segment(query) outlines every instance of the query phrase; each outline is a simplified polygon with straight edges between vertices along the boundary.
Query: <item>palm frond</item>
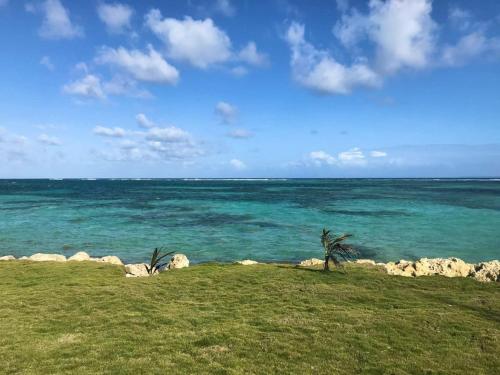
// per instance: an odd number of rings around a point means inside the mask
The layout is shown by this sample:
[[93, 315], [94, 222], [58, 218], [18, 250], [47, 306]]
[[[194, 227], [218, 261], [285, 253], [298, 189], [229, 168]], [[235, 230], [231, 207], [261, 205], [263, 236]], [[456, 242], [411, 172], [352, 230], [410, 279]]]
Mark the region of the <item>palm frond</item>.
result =
[[332, 235], [330, 230], [324, 228], [322, 232], [321, 239], [321, 243], [325, 251], [325, 264], [324, 269], [328, 271], [328, 261], [332, 260], [335, 266], [340, 266], [340, 258], [344, 261], [354, 258], [357, 254], [357, 251], [350, 245], [342, 242], [349, 238], [353, 236], [350, 234]]
[[155, 273], [161, 269], [161, 268], [167, 264], [168, 263], [160, 263], [160, 261], [166, 257], [175, 253], [175, 251], [168, 252], [164, 254], [161, 254], [161, 251], [164, 249], [160, 247], [161, 248], [155, 248], [152, 254], [149, 266], [147, 265], [145, 266], [148, 273], [149, 274], [151, 275]]

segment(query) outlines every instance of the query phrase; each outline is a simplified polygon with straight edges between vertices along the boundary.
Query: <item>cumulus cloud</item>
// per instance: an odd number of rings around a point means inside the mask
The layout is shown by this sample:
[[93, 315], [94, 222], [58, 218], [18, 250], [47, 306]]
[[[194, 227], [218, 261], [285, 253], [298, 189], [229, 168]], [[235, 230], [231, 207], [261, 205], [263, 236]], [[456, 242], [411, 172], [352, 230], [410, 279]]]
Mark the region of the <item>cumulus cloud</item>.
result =
[[387, 153], [383, 151], [374, 150], [370, 152], [370, 156], [374, 158], [379, 158], [386, 157], [387, 155]]
[[359, 165], [363, 165], [366, 163], [364, 154], [361, 150], [361, 149], [356, 147], [351, 149], [347, 151], [341, 152], [338, 154], [338, 158], [340, 162], [346, 164]]
[[219, 117], [220, 121], [226, 124], [228, 124], [233, 123], [236, 119], [238, 111], [236, 107], [226, 102], [222, 101], [221, 101], [216, 104], [215, 111], [216, 115]]
[[465, 64], [471, 60], [480, 56], [483, 56], [489, 53], [500, 54], [500, 38], [488, 38], [483, 31], [479, 30], [480, 31], [474, 31], [461, 37], [455, 45], [451, 45], [449, 44], [445, 45], [442, 51], [441, 60], [442, 64], [449, 66], [460, 66]]
[[436, 25], [431, 17], [432, 5], [431, 0], [372, 0], [369, 4], [369, 10], [367, 14], [361, 14], [355, 10], [348, 14], [344, 14], [341, 20], [334, 26], [334, 33], [343, 44], [350, 47], [365, 39], [374, 44], [376, 51], [376, 61], [378, 70], [388, 73], [392, 73], [402, 68], [422, 68], [428, 65], [435, 48], [435, 37]]
[[28, 143], [28, 138], [22, 135], [14, 134], [8, 131], [6, 128], [0, 127], [0, 143], [6, 143], [14, 145], [24, 145]]
[[154, 96], [147, 90], [141, 88], [137, 86], [137, 81], [130, 77], [118, 74], [118, 75], [113, 76], [111, 80], [106, 81], [102, 83], [103, 92], [107, 95], [124, 95], [136, 98], [148, 99]]
[[360, 60], [349, 66], [341, 64], [337, 61], [325, 51], [318, 50], [304, 39], [305, 26], [294, 21], [290, 26], [286, 35], [286, 39], [292, 51], [291, 64], [293, 77], [300, 84], [308, 88], [321, 93], [334, 94], [348, 94], [356, 87], [375, 87], [380, 85], [381, 79], [378, 74], [371, 69], [364, 61]]
[[116, 66], [124, 70], [134, 78], [141, 81], [169, 84], [175, 84], [179, 78], [179, 73], [176, 68], [171, 65], [151, 46], [148, 46], [148, 53], [144, 53], [138, 50], [128, 50], [123, 47], [115, 49], [107, 47], [103, 47], [99, 52], [95, 60], [99, 64], [107, 64]]
[[180, 161], [187, 162], [204, 154], [204, 150], [194, 141], [190, 133], [180, 128], [174, 126], [164, 127], [165, 128], [156, 127], [149, 129], [144, 135], [147, 142], [148, 150], [162, 160], [171, 161]]
[[229, 162], [229, 163], [234, 169], [239, 170], [243, 170], [247, 168], [246, 164], [242, 161], [238, 159], [231, 159]]
[[142, 113], [138, 113], [135, 118], [138, 125], [144, 128], [152, 128], [156, 126], [157, 125], [144, 114]]
[[237, 77], [241, 77], [246, 75], [247, 73], [248, 75], [248, 69], [243, 66], [235, 66], [237, 67], [233, 67], [230, 71], [231, 74]]
[[40, 64], [46, 67], [48, 70], [52, 71], [56, 68], [55, 67], [51, 60], [49, 56], [43, 56], [40, 61]]
[[256, 42], [251, 41], [239, 52], [238, 56], [239, 60], [255, 66], [264, 66], [268, 64], [269, 60], [267, 55], [258, 51], [257, 49]]
[[[155, 126], [143, 131], [129, 131], [119, 128], [112, 128], [98, 127], [94, 128], [94, 133], [99, 135], [106, 136], [111, 138], [105, 150], [98, 151], [94, 151], [95, 156], [110, 161], [149, 161], [182, 162], [191, 162], [204, 154], [204, 149], [195, 141], [190, 133], [180, 128], [174, 126], [162, 127]], [[130, 139], [121, 139], [126, 135]]]
[[[317, 166], [325, 165], [341, 167], [352, 166], [363, 166], [367, 164], [367, 160], [365, 155], [361, 149], [357, 147], [355, 147], [345, 151], [340, 152], [335, 156], [334, 156], [322, 150], [318, 151], [314, 151], [309, 154], [308, 160]], [[384, 152], [380, 151], [373, 151], [369, 154], [374, 158], [379, 158], [388, 155]]]
[[460, 66], [477, 57], [491, 57], [498, 58], [500, 54], [500, 37], [487, 35], [492, 23], [475, 21], [471, 13], [461, 8], [451, 8], [449, 15], [450, 24], [461, 32], [455, 43], [443, 44], [439, 36], [440, 29], [432, 17], [432, 0], [369, 0], [367, 11], [363, 12], [349, 6], [349, 1], [337, 1], [337, 7], [342, 14], [340, 19], [333, 26], [332, 32], [344, 49], [347, 63], [342, 63], [325, 50], [321, 50], [305, 40], [305, 26], [293, 21], [286, 32], [286, 40], [290, 46], [292, 75], [297, 82], [307, 88], [321, 93], [332, 94], [347, 94], [358, 87], [380, 87], [385, 78], [403, 70], [414, 70], [447, 66]]
[[189, 133], [179, 128], [174, 126], [169, 127], [163, 127], [165, 128], [155, 127], [151, 128], [146, 134], [146, 138], [153, 141], [168, 142], [188, 142], [192, 139]]
[[46, 134], [42, 134], [37, 138], [40, 143], [51, 146], [58, 146], [62, 144], [61, 142], [58, 138], [54, 136], [50, 136]]
[[97, 126], [93, 129], [93, 133], [97, 135], [102, 136], [116, 138], [121, 138], [125, 136], [126, 135], [126, 131], [122, 128], [118, 127], [110, 128], [101, 126]]
[[219, 13], [226, 16], [231, 17], [235, 15], [236, 11], [235, 7], [232, 5], [230, 0], [216, 0], [214, 7], [214, 10]]
[[314, 151], [309, 154], [310, 159], [315, 163], [315, 164], [320, 165], [324, 163], [329, 165], [333, 165], [337, 163], [337, 159], [333, 156], [329, 154], [324, 151], [320, 150], [321, 151]]
[[342, 12], [344, 12], [348, 10], [349, 6], [349, 0], [336, 0], [337, 9]]
[[249, 131], [244, 129], [235, 129], [228, 133], [228, 135], [229, 137], [237, 139], [247, 139], [252, 137], [253, 135], [254, 134]]
[[44, 38], [49, 39], [72, 39], [78, 37], [82, 37], [84, 34], [83, 29], [81, 26], [73, 24], [71, 20], [69, 11], [63, 6], [60, 0], [46, 0], [41, 3], [35, 5], [31, 3], [26, 5], [26, 10], [33, 13], [41, 13], [43, 16], [42, 24], [39, 30], [39, 35]]
[[133, 14], [133, 9], [129, 6], [125, 4], [119, 3], [100, 3], [97, 8], [97, 12], [100, 19], [106, 26], [107, 30], [111, 33], [119, 34], [124, 32], [130, 29], [130, 24], [131, 18]]
[[155, 35], [166, 44], [167, 54], [170, 58], [185, 61], [196, 67], [205, 69], [211, 65], [228, 61], [231, 57], [231, 41], [227, 34], [216, 26], [210, 17], [204, 20], [195, 20], [190, 17], [186, 17], [181, 20], [173, 18], [162, 18], [161, 12], [157, 9], [153, 9], [146, 16], [146, 24]]
[[473, 20], [472, 14], [468, 11], [464, 9], [455, 6], [449, 9], [449, 18], [453, 26], [461, 30], [466, 30], [471, 27], [473, 23], [472, 18]]
[[68, 94], [89, 98], [105, 99], [105, 94], [102, 87], [100, 78], [92, 74], [87, 74], [82, 78], [72, 82], [63, 86], [63, 91]]

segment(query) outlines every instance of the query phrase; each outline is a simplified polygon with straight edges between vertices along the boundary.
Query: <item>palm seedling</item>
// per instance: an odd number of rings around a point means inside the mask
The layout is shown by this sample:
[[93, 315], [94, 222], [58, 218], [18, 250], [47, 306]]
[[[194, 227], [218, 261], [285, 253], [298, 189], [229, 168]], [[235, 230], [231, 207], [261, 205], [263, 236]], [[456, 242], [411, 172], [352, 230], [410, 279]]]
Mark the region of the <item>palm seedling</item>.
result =
[[164, 258], [175, 253], [175, 251], [169, 252], [164, 254], [160, 254], [163, 248], [155, 248], [153, 252], [151, 258], [150, 263], [149, 265], [145, 265], [147, 271], [149, 275], [152, 275], [159, 271], [162, 267], [166, 265], [168, 262], [161, 262]]
[[357, 253], [356, 250], [351, 247], [351, 245], [343, 243], [346, 239], [352, 236], [351, 234], [344, 234], [337, 236], [331, 234], [331, 231], [324, 228], [322, 232], [321, 239], [321, 243], [324, 249], [325, 258], [324, 259], [324, 271], [329, 270], [329, 261], [332, 260], [335, 266], [339, 266], [341, 260], [347, 261], [349, 258], [353, 258]]

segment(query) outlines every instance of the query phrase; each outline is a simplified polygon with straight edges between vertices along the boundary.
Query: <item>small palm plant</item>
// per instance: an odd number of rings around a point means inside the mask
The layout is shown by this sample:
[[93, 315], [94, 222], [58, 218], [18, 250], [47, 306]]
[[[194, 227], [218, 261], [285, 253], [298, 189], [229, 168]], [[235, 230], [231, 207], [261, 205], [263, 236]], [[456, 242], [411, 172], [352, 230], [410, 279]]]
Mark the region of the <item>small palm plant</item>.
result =
[[329, 261], [332, 260], [335, 266], [340, 266], [340, 258], [346, 261], [350, 258], [353, 258], [358, 252], [349, 245], [342, 242], [353, 235], [349, 234], [344, 234], [337, 236], [331, 234], [331, 231], [324, 228], [322, 232], [321, 239], [321, 243], [324, 249], [325, 254], [324, 267], [325, 271], [329, 270]]
[[162, 263], [161, 264], [161, 260], [165, 258], [167, 256], [171, 255], [175, 253], [175, 251], [169, 252], [164, 254], [160, 254], [163, 249], [164, 248], [155, 248], [152, 255], [149, 266], [145, 265], [147, 271], [149, 275], [152, 275], [159, 271], [161, 268], [167, 264], [166, 262]]

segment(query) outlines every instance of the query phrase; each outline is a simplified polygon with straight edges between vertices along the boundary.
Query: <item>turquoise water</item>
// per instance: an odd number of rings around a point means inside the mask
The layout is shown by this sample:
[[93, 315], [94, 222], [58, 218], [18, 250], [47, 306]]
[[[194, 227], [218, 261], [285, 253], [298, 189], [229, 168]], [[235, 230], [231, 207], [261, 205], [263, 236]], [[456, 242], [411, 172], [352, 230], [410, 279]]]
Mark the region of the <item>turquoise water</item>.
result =
[[246, 258], [268, 261], [293, 261], [322, 255], [319, 238], [323, 225], [338, 232], [347, 232], [355, 234], [351, 242], [360, 250], [362, 256], [382, 261], [428, 257], [457, 256], [471, 262], [500, 258], [500, 180], [417, 180], [337, 179], [303, 180], [280, 180], [0, 180], [0, 254], [27, 255], [37, 252], [54, 252], [70, 255], [81, 249], [93, 255], [114, 254], [129, 262], [146, 260], [154, 246], [163, 246], [184, 253], [194, 262], [217, 261], [231, 261]]

